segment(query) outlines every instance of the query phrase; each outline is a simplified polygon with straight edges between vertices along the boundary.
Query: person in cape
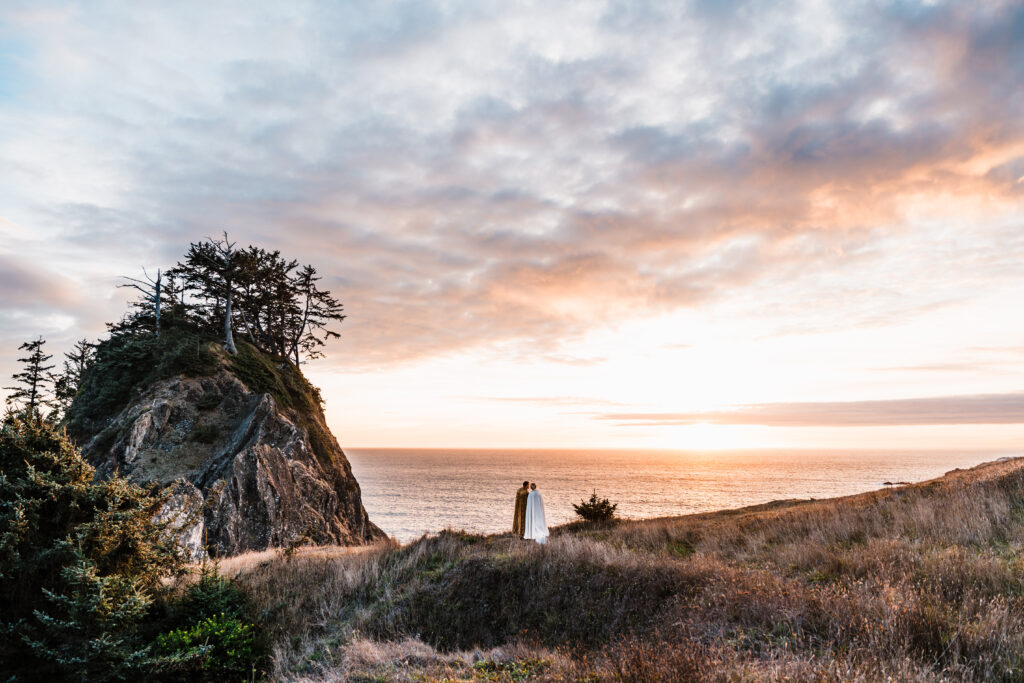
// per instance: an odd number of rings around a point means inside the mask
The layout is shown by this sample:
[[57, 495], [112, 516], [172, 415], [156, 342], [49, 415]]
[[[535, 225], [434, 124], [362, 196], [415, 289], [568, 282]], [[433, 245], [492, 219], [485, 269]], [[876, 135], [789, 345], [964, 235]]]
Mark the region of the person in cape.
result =
[[524, 538], [529, 540], [533, 540], [542, 545], [546, 543], [549, 535], [541, 493], [536, 488], [536, 483], [532, 483], [526, 504]]
[[516, 493], [513, 526], [513, 533], [522, 539], [525, 530], [526, 508], [527, 499], [530, 492], [528, 481], [524, 481], [522, 486]]

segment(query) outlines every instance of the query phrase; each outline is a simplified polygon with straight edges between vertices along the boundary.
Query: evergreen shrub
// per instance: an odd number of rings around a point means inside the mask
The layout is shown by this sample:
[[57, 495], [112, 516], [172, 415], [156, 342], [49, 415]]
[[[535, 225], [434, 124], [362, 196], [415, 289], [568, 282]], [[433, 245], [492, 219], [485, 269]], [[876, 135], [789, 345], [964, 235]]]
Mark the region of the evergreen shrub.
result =
[[617, 508], [617, 504], [613, 504], [606, 498], [598, 498], [595, 490], [588, 501], [581, 501], [580, 504], [573, 504], [573, 507], [578, 516], [584, 520], [590, 522], [611, 520], [614, 516]]

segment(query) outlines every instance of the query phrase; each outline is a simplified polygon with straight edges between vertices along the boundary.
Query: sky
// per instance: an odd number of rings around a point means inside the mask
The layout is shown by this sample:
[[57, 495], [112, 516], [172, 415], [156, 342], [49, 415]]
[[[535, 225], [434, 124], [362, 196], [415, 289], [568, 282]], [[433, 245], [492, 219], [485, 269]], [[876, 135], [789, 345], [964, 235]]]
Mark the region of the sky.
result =
[[316, 266], [349, 315], [323, 358], [303, 368], [323, 391], [329, 423], [343, 446], [443, 447], [1020, 449], [1024, 439], [1024, 3], [1016, 2], [428, 2], [63, 2], [2, 0], [0, 15], [0, 375], [13, 373], [19, 343], [43, 335], [58, 356], [79, 338], [97, 339], [126, 306], [119, 278], [174, 264], [192, 242], [223, 233]]

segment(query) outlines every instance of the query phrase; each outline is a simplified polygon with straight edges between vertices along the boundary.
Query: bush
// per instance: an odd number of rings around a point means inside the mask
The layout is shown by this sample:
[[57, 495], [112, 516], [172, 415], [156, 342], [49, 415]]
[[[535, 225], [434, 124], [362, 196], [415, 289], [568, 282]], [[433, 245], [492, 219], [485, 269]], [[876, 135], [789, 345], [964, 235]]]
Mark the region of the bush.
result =
[[184, 628], [176, 629], [158, 637], [154, 647], [155, 654], [163, 659], [166, 673], [181, 673], [181, 680], [193, 681], [198, 680], [222, 681], [227, 680], [248, 680], [254, 672], [254, 663], [258, 657], [259, 648], [254, 625], [234, 616], [220, 613]]
[[579, 504], [573, 504], [574, 511], [583, 519], [590, 522], [611, 520], [614, 516], [617, 508], [617, 504], [612, 504], [607, 498], [599, 499], [595, 490], [588, 501], [583, 501]]
[[165, 580], [185, 572], [180, 551], [166, 522], [154, 522], [154, 515], [166, 500], [166, 494], [154, 488], [143, 488], [117, 475], [95, 483], [93, 469], [65, 437], [48, 425], [26, 423], [12, 417], [0, 431], [0, 672], [18, 680], [123, 680], [131, 676], [160, 672], [159, 680], [195, 680], [199, 674], [211, 680], [246, 679], [263, 660], [263, 644], [255, 635], [250, 602], [240, 587], [207, 566], [198, 581], [177, 595]]
[[161, 602], [150, 631], [153, 642], [152, 656], [155, 669], [159, 671], [161, 680], [174, 681], [208, 680], [213, 681], [251, 679], [254, 671], [262, 667], [267, 654], [264, 641], [258, 637], [253, 618], [254, 609], [248, 596], [237, 583], [220, 574], [215, 564], [206, 564], [202, 567], [198, 581], [189, 585], [178, 597]]
[[152, 517], [166, 498], [153, 488], [143, 488], [118, 476], [102, 482], [93, 482], [94, 469], [81, 458], [68, 439], [46, 424], [30, 424], [14, 419], [0, 429], [0, 601], [0, 630], [9, 636], [0, 640], [0, 670], [20, 678], [58, 680], [73, 675], [97, 681], [118, 678], [143, 664], [147, 647], [138, 628], [165, 577], [176, 574], [183, 566], [172, 536]]
[[180, 620], [184, 623], [195, 622], [219, 614], [237, 617], [245, 615], [249, 607], [247, 597], [238, 585], [219, 573], [215, 565], [207, 565], [202, 568], [199, 581], [189, 586], [175, 606]]

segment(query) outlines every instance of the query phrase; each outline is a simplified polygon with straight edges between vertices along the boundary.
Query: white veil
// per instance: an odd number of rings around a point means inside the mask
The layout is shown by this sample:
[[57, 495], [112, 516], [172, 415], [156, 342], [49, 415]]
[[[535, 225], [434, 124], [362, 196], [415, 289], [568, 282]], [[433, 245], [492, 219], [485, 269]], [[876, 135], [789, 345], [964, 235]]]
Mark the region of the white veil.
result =
[[549, 534], [546, 523], [546, 519], [540, 491], [532, 490], [527, 499], [525, 521], [525, 529], [524, 538], [536, 541], [541, 544], [545, 544], [548, 538]]

